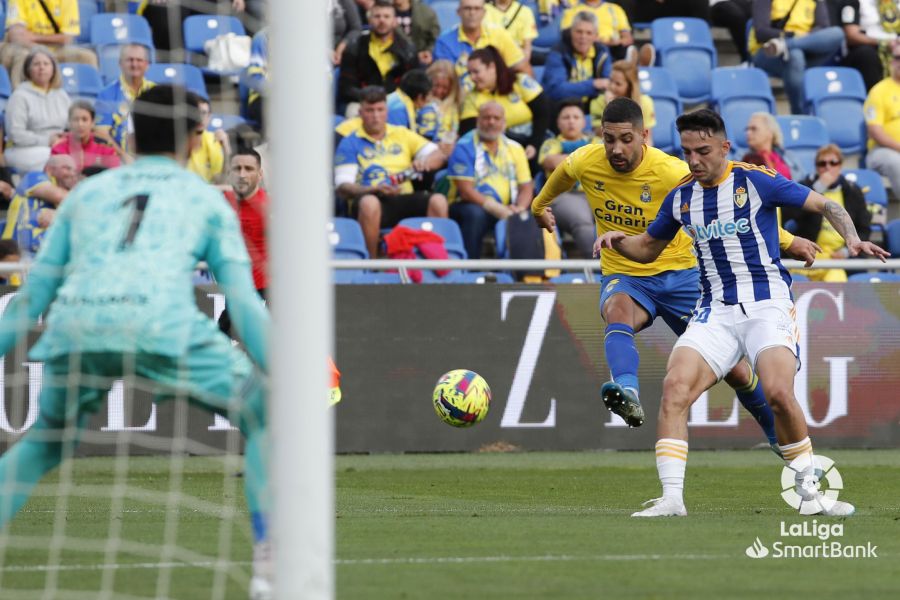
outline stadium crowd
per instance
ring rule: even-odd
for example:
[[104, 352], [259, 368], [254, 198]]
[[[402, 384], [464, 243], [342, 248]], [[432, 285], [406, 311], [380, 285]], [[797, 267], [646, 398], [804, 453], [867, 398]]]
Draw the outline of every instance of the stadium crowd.
[[[860, 197], [872, 205], [853, 214], [861, 231], [884, 231], [886, 202], [877, 192], [883, 182], [897, 196], [900, 126], [900, 2], [831, 0], [668, 0], [661, 2], [582, 0], [431, 0], [370, 0], [358, 2], [361, 32], [353, 41], [336, 34], [334, 51], [344, 59], [336, 63], [336, 216], [364, 220], [360, 206], [377, 200], [384, 208], [379, 225], [382, 233], [412, 217], [438, 217], [444, 209], [426, 201], [440, 193], [449, 203], [448, 216], [457, 223], [467, 257], [478, 258], [486, 251], [502, 257], [507, 251], [484, 240], [503, 241], [498, 224], [526, 208], [554, 167], [579, 146], [596, 142], [602, 110], [612, 98], [627, 96], [641, 104], [649, 132], [648, 143], [677, 156], [680, 151], [672, 131], [673, 119], [685, 109], [708, 105], [722, 113], [734, 143], [734, 159], [764, 165], [855, 206]], [[589, 257], [592, 219], [574, 189], [556, 202], [568, 257]], [[725, 28], [734, 47], [722, 50], [735, 60], [720, 62], [711, 27]], [[385, 248], [373, 244], [374, 226], [365, 220], [367, 255], [383, 254]], [[866, 166], [881, 176], [873, 187], [869, 173], [848, 166]], [[348, 186], [351, 163], [355, 186]], [[786, 219], [791, 229], [802, 225]], [[427, 150], [429, 169], [422, 160]], [[828, 255], [841, 256], [839, 247]]]
[[[463, 257], [510, 256], [503, 231], [510, 215], [528, 216], [526, 209], [554, 168], [579, 146], [598, 142], [600, 116], [611, 99], [626, 96], [641, 104], [650, 134], [646, 142], [676, 156], [680, 154], [673, 119], [687, 108], [709, 105], [722, 114], [735, 147], [733, 158], [764, 165], [851, 204], [862, 198], [868, 210], [855, 212], [860, 230], [887, 231], [885, 189], [897, 197], [900, 179], [900, 0], [654, 0], [331, 0], [335, 114], [335, 217], [345, 229], [358, 220], [359, 256], [385, 255], [384, 233], [413, 216], [455, 222]], [[2, 238], [17, 241], [26, 255], [39, 247], [41, 234], [71, 185], [60, 179], [58, 156], [71, 156], [75, 180], [131, 161], [128, 108], [137, 95], [159, 82], [179, 81], [206, 98], [207, 133], [188, 167], [212, 184], [230, 192], [229, 159], [241, 146], [256, 145], [265, 160], [265, 102], [269, 81], [267, 29], [259, 27], [265, 3], [240, 0], [197, 2], [190, 11], [179, 3], [64, 0], [8, 0], [4, 2], [6, 35], [0, 47], [0, 97], [5, 104], [0, 195], [10, 206]], [[594, 222], [577, 187], [556, 200], [565, 256], [589, 257]], [[250, 42], [249, 61], [215, 72], [212, 55], [218, 45], [231, 49]], [[239, 109], [215, 112], [230, 103], [207, 93], [204, 77], [216, 92], [239, 79]], [[203, 48], [194, 41], [196, 18], [219, 18]], [[786, 220], [786, 226], [804, 229], [810, 225]]]

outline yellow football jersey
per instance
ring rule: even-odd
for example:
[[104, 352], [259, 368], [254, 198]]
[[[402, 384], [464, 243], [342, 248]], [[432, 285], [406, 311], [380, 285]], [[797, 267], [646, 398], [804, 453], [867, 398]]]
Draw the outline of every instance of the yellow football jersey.
[[[41, 35], [52, 35], [56, 32], [52, 24], [38, 1], [34, 0], [10, 0], [7, 11], [6, 28], [19, 24], [24, 25], [30, 32]], [[72, 36], [77, 36], [81, 33], [78, 3], [73, 1], [59, 0], [45, 0], [48, 9], [59, 28], [61, 33]]]
[[525, 42], [537, 38], [538, 33], [534, 14], [530, 8], [521, 4], [518, 0], [513, 0], [509, 8], [504, 12], [492, 4], [486, 4], [485, 20], [507, 30], [518, 46], [524, 47]]
[[[569, 189], [576, 182], [580, 183], [592, 210], [599, 235], [611, 231], [621, 231], [631, 235], [643, 233], [655, 218], [664, 198], [689, 172], [686, 163], [655, 148], [643, 146], [644, 156], [639, 166], [632, 172], [620, 173], [614, 170], [607, 160], [605, 147], [601, 144], [591, 144], [580, 148], [569, 155], [565, 162], [560, 165], [534, 202], [532, 209], [535, 214], [541, 214], [555, 196]], [[691, 249], [692, 241], [682, 230], [677, 235], [654, 262], [646, 264], [631, 261], [614, 250], [604, 249], [602, 255], [602, 275], [619, 274], [635, 276], [651, 276], [665, 271], [692, 268], [697, 264]], [[555, 177], [561, 172], [562, 177]]]
[[[874, 86], [870, 91], [864, 106], [864, 115], [867, 124], [880, 125], [888, 136], [895, 140], [900, 139], [900, 83], [891, 78], [886, 78]], [[874, 139], [870, 139], [867, 146], [870, 150], [876, 146]]]
[[533, 117], [531, 109], [528, 104], [543, 92], [543, 88], [535, 79], [526, 74], [518, 73], [511, 93], [507, 95], [502, 95], [496, 92], [488, 92], [473, 90], [467, 91], [460, 110], [460, 119], [464, 119], [477, 117], [479, 108], [484, 104], [490, 101], [496, 102], [502, 106], [504, 110], [507, 128], [511, 128], [532, 122]]

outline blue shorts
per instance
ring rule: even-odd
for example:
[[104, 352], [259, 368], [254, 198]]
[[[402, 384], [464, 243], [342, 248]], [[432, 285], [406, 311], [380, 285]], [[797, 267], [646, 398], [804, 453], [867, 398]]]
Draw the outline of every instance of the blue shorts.
[[608, 298], [617, 293], [626, 294], [646, 310], [650, 317], [649, 327], [657, 316], [661, 317], [679, 337], [685, 330], [700, 295], [699, 269], [690, 269], [666, 271], [652, 276], [632, 276], [617, 274], [602, 277], [600, 303], [601, 311]]

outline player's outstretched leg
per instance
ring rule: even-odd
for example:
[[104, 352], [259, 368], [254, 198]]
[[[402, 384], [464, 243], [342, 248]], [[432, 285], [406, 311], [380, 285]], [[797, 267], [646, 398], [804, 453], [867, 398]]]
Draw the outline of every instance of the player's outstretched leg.
[[[650, 316], [635, 300], [625, 293], [617, 293], [607, 298], [601, 295], [601, 304], [604, 317], [608, 324], [606, 328], [604, 342], [606, 359], [612, 375], [612, 381], [605, 383], [601, 389], [601, 397], [607, 409], [623, 418], [630, 427], [638, 427], [643, 424], [645, 417], [639, 398], [639, 390], [638, 371], [640, 359], [634, 340], [635, 332], [650, 320]], [[604, 278], [604, 290], [615, 283], [607, 283]]]
[[40, 398], [40, 413], [35, 423], [24, 436], [0, 457], [0, 528], [5, 527], [27, 501], [38, 482], [49, 472], [58, 466], [63, 458], [71, 455], [78, 442], [78, 436], [89, 417], [87, 413], [78, 414], [79, 406], [77, 399], [66, 403], [66, 387], [53, 384], [59, 376], [64, 381], [67, 377], [54, 375], [56, 371], [50, 362], [46, 362], [44, 370], [44, 384]]
[[702, 393], [717, 381], [717, 377], [698, 352], [690, 348], [676, 347], [671, 355], [663, 385], [663, 396], [659, 414], [658, 429], [658, 440], [656, 444], [656, 461], [663, 492], [662, 497], [648, 501], [649, 507], [634, 513], [632, 517], [686, 516], [687, 512], [683, 500], [683, 493], [688, 447], [688, 433], [687, 424], [690, 407]]
[[239, 427], [245, 437], [245, 492], [251, 517], [251, 522], [254, 542], [253, 555], [253, 574], [250, 586], [250, 600], [267, 600], [274, 597], [272, 582], [274, 578], [274, 560], [268, 528], [269, 502], [270, 498], [269, 493], [267, 471], [267, 457], [268, 439], [266, 423], [265, 400], [264, 386], [254, 373], [244, 390], [240, 412]]
[[735, 391], [738, 398], [743, 407], [752, 415], [762, 429], [772, 450], [780, 457], [782, 456], [775, 432], [774, 416], [764, 394], [757, 375], [746, 361], [742, 360], [726, 375], [725, 380]]
[[[796, 368], [796, 357], [786, 346], [774, 346], [761, 351], [757, 360], [757, 368], [764, 392], [770, 403], [774, 414], [779, 445], [784, 460], [788, 464], [800, 457], [807, 455], [812, 458], [813, 451], [804, 415], [793, 393]], [[842, 501], [835, 501], [833, 505], [819, 513], [828, 516], [851, 516], [856, 510], [852, 504]]]

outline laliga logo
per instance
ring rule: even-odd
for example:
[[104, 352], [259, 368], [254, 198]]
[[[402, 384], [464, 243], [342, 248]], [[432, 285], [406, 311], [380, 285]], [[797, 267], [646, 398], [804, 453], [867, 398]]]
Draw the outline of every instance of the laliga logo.
[[762, 543], [758, 536], [755, 541], [755, 542], [745, 550], [746, 555], [751, 558], [763, 558], [768, 556], [769, 552], [768, 548], [764, 545]]
[[[784, 468], [781, 475], [782, 491], [782, 497], [789, 505], [798, 510], [801, 515], [808, 515], [817, 514], [832, 507], [837, 499], [840, 491], [843, 486], [841, 475], [834, 466], [834, 461], [825, 456], [805, 454], [797, 458]], [[823, 477], [829, 489], [822, 491], [822, 485]]]

